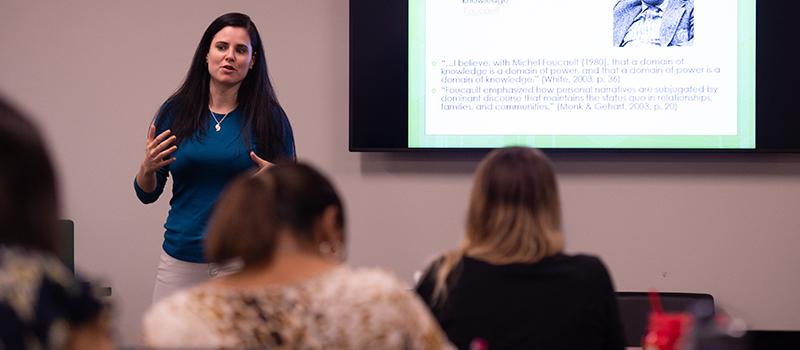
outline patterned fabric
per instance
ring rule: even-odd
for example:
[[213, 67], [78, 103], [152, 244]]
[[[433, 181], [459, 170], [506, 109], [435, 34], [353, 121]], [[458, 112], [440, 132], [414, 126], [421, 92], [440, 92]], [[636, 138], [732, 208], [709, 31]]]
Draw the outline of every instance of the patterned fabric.
[[38, 252], [11, 246], [0, 245], [0, 349], [63, 349], [70, 335], [70, 326], [82, 323], [96, 317], [103, 310], [100, 302], [89, 293], [88, 287], [75, 280], [71, 271], [64, 266], [56, 257]]
[[634, 47], [643, 46], [660, 46], [660, 32], [664, 11], [669, 1], [666, 0], [659, 5], [653, 6], [642, 3], [642, 12], [638, 14], [629, 28], [624, 38], [622, 45], [623, 47], [630, 46]]
[[453, 349], [422, 301], [390, 273], [377, 269], [353, 269], [346, 267], [338, 267], [321, 275], [295, 284], [248, 291], [236, 290], [208, 284], [174, 294], [153, 306], [146, 314], [143, 320], [144, 344], [156, 348], [246, 349], [258, 348], [279, 349]]

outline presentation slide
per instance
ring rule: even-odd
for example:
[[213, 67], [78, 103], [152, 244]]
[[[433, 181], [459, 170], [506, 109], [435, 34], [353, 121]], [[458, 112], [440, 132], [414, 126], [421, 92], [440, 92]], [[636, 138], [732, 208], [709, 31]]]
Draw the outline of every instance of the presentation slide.
[[499, 147], [513, 145], [549, 148], [755, 148], [755, 2], [751, 0], [610, 0], [599, 1], [523, 0], [409, 0], [409, 147]]

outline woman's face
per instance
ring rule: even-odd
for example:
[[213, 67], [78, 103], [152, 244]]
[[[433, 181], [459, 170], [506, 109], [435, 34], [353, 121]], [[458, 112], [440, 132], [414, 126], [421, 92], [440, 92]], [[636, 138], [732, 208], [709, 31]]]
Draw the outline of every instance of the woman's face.
[[207, 56], [208, 68], [211, 78], [212, 83], [227, 85], [236, 85], [241, 83], [254, 63], [254, 56], [249, 36], [245, 28], [228, 26], [217, 32], [213, 38]]

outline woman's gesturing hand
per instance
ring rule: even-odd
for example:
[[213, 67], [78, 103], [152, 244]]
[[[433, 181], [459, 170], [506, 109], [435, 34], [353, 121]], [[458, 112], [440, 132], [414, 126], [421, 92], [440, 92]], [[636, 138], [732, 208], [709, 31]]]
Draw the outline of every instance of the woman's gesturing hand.
[[259, 168], [259, 171], [256, 173], [259, 173], [270, 167], [273, 164], [265, 160], [264, 160], [255, 154], [255, 152], [251, 151], [250, 154], [251, 159], [254, 161]]
[[151, 124], [148, 134], [146, 148], [146, 154], [142, 162], [137, 178], [137, 182], [140, 188], [146, 192], [152, 192], [156, 187], [156, 181], [155, 172], [159, 169], [175, 161], [174, 157], [167, 158], [178, 148], [173, 144], [176, 139], [175, 135], [169, 136], [171, 130], [167, 130], [155, 137], [156, 128]]
[[142, 166], [146, 172], [153, 172], [175, 161], [174, 157], [166, 159], [169, 156], [178, 148], [175, 144], [168, 148], [176, 139], [175, 135], [169, 136], [171, 130], [167, 130], [155, 137], [156, 128], [152, 124], [148, 134], [145, 159], [143, 159]]

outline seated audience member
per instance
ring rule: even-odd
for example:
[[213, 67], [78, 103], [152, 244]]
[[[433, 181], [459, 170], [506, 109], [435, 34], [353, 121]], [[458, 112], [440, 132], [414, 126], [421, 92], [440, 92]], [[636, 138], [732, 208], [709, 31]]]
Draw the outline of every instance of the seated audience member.
[[60, 230], [56, 177], [44, 143], [36, 127], [15, 109], [0, 99], [0, 349], [105, 349], [113, 348], [101, 303], [91, 295], [86, 285], [76, 280], [72, 273], [57, 257], [60, 244]]
[[560, 202], [553, 168], [546, 156], [538, 150], [517, 147], [494, 150], [479, 164], [467, 215], [466, 234], [459, 249], [446, 254], [431, 265], [418, 284], [417, 291], [428, 304], [450, 340], [461, 350], [480, 344], [488, 345], [488, 349], [624, 349], [623, 337], [613, 285], [607, 270], [597, 257], [564, 254]]
[[153, 305], [143, 318], [144, 344], [154, 348], [300, 349], [451, 349], [451, 345], [423, 302], [390, 273], [377, 269], [354, 269], [341, 264], [344, 252], [344, 211], [338, 195], [325, 177], [307, 165], [289, 163], [275, 165], [253, 176], [245, 175], [236, 178], [223, 193], [214, 210], [204, 248], [209, 261], [220, 263], [239, 258], [245, 265], [241, 271], [174, 294]]

